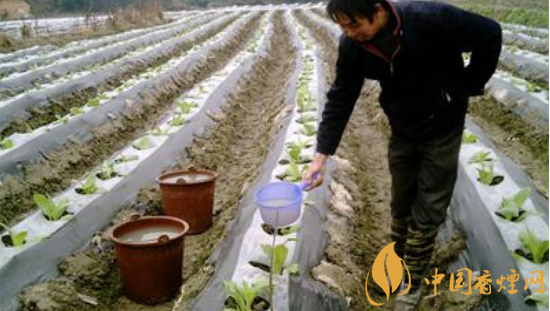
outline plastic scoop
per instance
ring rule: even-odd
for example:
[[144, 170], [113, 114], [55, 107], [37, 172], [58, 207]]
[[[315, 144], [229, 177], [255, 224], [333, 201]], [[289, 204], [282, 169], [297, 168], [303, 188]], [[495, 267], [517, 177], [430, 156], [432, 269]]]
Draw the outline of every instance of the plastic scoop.
[[[260, 214], [264, 222], [274, 228], [285, 227], [293, 223], [299, 218], [303, 199], [303, 192], [309, 185], [306, 180], [298, 183], [282, 182], [273, 182], [266, 185], [259, 189], [255, 195], [255, 201], [260, 210]], [[316, 173], [312, 178], [316, 179], [317, 175]]]

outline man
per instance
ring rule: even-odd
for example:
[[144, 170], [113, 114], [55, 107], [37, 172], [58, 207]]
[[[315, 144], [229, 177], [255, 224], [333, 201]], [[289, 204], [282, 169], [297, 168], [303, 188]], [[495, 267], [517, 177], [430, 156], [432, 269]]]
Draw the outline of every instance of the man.
[[[328, 157], [334, 154], [361, 90], [364, 79], [379, 80], [381, 87], [380, 104], [388, 118], [392, 131], [389, 147], [389, 165], [392, 178], [392, 236], [396, 252], [406, 263], [411, 273], [411, 289], [407, 295], [397, 296], [396, 310], [413, 310], [419, 298], [419, 288], [431, 257], [438, 228], [444, 222], [457, 176], [458, 157], [469, 96], [482, 95], [485, 84], [495, 71], [501, 49], [502, 31], [497, 22], [443, 3], [414, 1], [402, 1], [391, 3], [384, 0], [330, 0], [327, 6], [328, 15], [340, 26], [344, 33], [340, 38], [335, 80], [327, 95], [327, 101], [319, 128], [316, 151], [313, 162], [303, 178], [314, 188], [322, 183], [324, 167]], [[464, 66], [462, 52], [471, 52], [469, 66]]]

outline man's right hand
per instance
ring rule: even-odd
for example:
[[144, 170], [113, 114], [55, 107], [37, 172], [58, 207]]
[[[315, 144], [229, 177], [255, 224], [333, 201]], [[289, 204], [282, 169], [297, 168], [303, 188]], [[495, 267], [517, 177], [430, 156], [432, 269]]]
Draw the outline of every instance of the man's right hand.
[[[308, 187], [305, 189], [309, 191], [319, 186], [323, 183], [324, 179], [325, 165], [329, 155], [319, 153], [315, 153], [312, 163], [309, 168], [304, 174], [302, 178], [308, 183]], [[315, 178], [312, 177], [315, 176]]]

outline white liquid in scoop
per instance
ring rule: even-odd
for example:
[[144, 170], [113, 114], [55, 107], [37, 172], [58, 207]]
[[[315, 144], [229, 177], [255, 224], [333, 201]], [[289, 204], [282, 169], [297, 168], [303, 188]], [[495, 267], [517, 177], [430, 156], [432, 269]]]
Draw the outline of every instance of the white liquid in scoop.
[[274, 199], [272, 200], [267, 200], [262, 202], [262, 205], [269, 207], [277, 208], [278, 207], [285, 207], [289, 205], [293, 201], [286, 199]]

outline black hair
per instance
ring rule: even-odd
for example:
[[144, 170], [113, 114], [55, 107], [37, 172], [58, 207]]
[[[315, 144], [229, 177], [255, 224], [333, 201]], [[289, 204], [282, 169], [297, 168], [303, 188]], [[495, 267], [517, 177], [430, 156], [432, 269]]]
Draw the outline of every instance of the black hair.
[[376, 9], [375, 4], [381, 4], [386, 10], [390, 9], [388, 1], [382, 0], [330, 0], [326, 7], [326, 11], [329, 17], [335, 22], [337, 22], [337, 14], [343, 14], [347, 16], [354, 22], [356, 22], [356, 17], [365, 17], [371, 22]]

